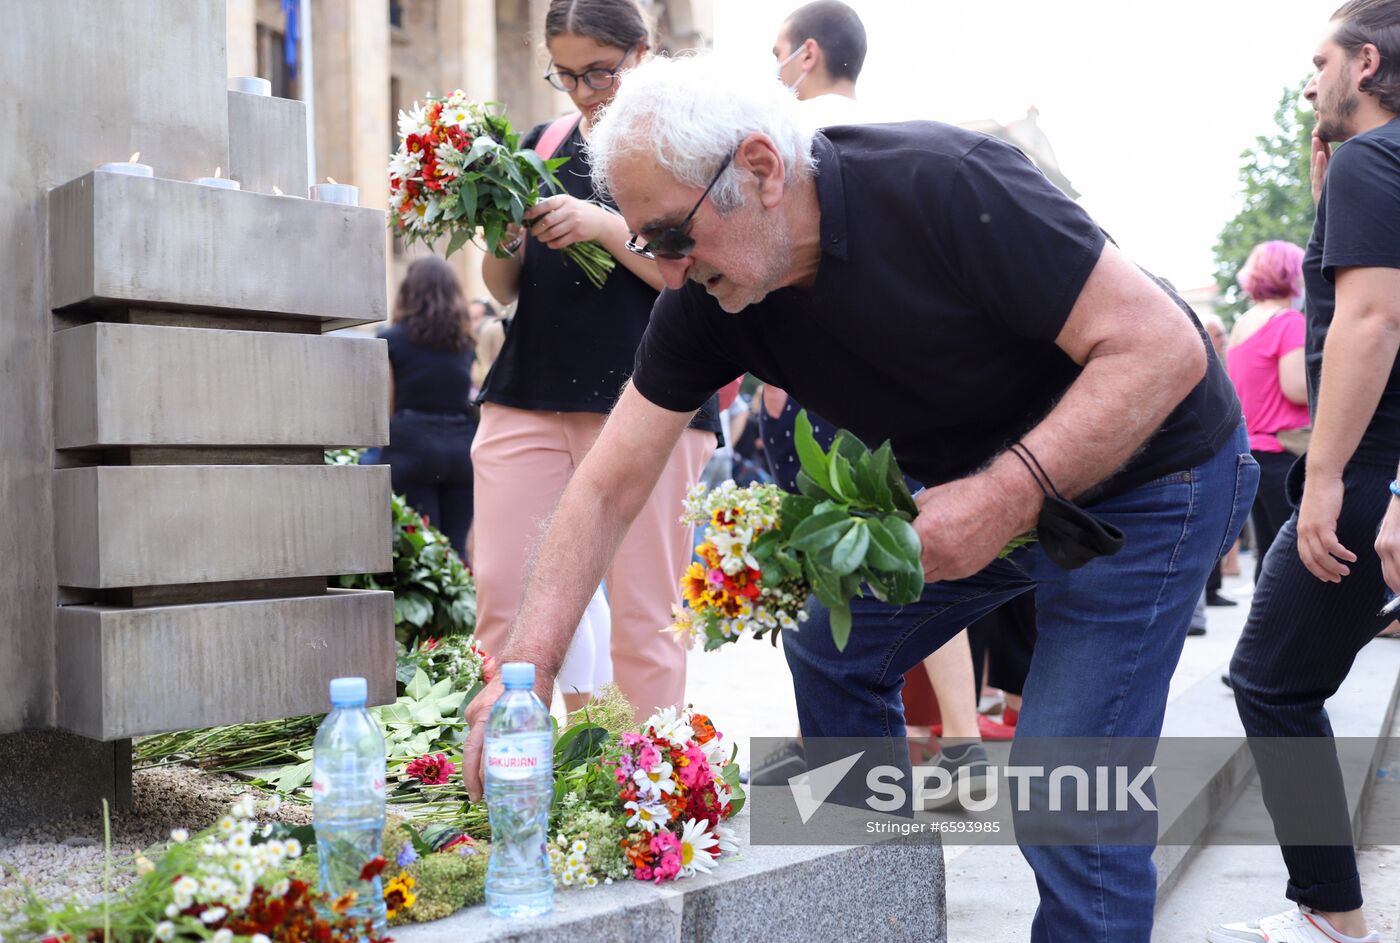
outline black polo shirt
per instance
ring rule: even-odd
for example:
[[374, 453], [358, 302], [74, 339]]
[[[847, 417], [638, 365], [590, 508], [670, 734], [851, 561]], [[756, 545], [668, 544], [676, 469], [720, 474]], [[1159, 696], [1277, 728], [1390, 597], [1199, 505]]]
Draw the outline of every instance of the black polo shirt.
[[[660, 295], [639, 349], [633, 377], [637, 390], [655, 405], [674, 411], [692, 411], [728, 379], [745, 370], [788, 391], [798, 401], [872, 445], [889, 438], [904, 472], [930, 486], [968, 475], [1041, 420], [1082, 369], [1054, 344], [1105, 244], [1106, 236], [1084, 211], [1051, 184], [1019, 151], [993, 138], [937, 122], [831, 127], [815, 137], [822, 254], [813, 288], [778, 290], [736, 315], [727, 314], [695, 283]], [[1108, 496], [1203, 461], [1218, 451], [1241, 420], [1238, 402], [1217, 357], [1207, 356], [1208, 373], [1136, 456], [1098, 493]], [[1141, 367], [1148, 378], [1160, 365], [1145, 361]], [[1197, 323], [1204, 351], [1210, 342]]]
[[[1317, 208], [1317, 217], [1304, 260], [1307, 323], [1306, 354], [1310, 406], [1315, 415], [1323, 361], [1323, 347], [1336, 310], [1336, 270], [1354, 267], [1400, 268], [1400, 117], [1351, 139], [1337, 149], [1329, 163], [1326, 180]], [[1351, 460], [1363, 464], [1394, 467], [1400, 457], [1400, 358], [1391, 365], [1382, 395]]]

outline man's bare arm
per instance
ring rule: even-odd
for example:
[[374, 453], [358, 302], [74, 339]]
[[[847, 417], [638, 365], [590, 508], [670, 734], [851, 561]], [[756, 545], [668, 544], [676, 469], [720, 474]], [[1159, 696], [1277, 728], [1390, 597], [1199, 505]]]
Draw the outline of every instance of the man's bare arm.
[[1314, 425], [1307, 456], [1305, 493], [1299, 509], [1297, 536], [1300, 558], [1311, 573], [1326, 582], [1337, 582], [1350, 571], [1345, 564], [1356, 560], [1355, 554], [1338, 541], [1335, 530], [1342, 503], [1342, 472], [1354, 453], [1380, 401], [1400, 347], [1400, 268], [1354, 268], [1338, 270], [1336, 277], [1336, 310], [1324, 345], [1322, 371]]
[[[1206, 347], [1194, 325], [1177, 304], [1112, 245], [1108, 243], [1055, 343], [1084, 369], [1051, 412], [1022, 439], [1062, 494], [1075, 497], [1111, 476], [1144, 443], [1205, 375]], [[1010, 538], [1034, 526], [1044, 498], [1030, 473], [1012, 453], [1002, 453], [983, 472], [921, 494], [922, 512], [916, 526], [924, 543], [924, 560], [928, 579], [957, 579], [973, 574], [987, 564]]]
[[[563, 492], [527, 578], [525, 594], [502, 651], [493, 654], [498, 662], [525, 661], [536, 665], [536, 690], [546, 702], [576, 626], [628, 528], [647, 500], [693, 414], [671, 412], [651, 404], [628, 384], [599, 436]], [[502, 691], [498, 679], [487, 686], [465, 709], [469, 733], [464, 749], [463, 774], [470, 796], [481, 796], [480, 761], [486, 715]]]

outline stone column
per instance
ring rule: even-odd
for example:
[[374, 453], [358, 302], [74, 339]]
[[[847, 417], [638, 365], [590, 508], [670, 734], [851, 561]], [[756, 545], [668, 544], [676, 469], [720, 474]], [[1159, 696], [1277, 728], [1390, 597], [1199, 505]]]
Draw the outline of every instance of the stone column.
[[[387, 358], [382, 342], [320, 337], [322, 331], [384, 318], [383, 213], [261, 193], [286, 176], [273, 151], [305, 152], [286, 102], [228, 92], [223, 0], [69, 0], [60, 18], [39, 2], [15, 4], [0, 39], [0, 135], [12, 145], [0, 150], [0, 227], [28, 236], [0, 241], [0, 438], [0, 676], [0, 821], [11, 823], [95, 808], [96, 798], [130, 799], [130, 738], [148, 733], [312, 712], [324, 704], [327, 673], [365, 674], [377, 702], [393, 697], [392, 594], [327, 592], [328, 575], [385, 570], [390, 563], [387, 469], [325, 467], [324, 446], [383, 444], [387, 439]], [[251, 176], [249, 192], [212, 189], [187, 182], [232, 161]], [[138, 150], [155, 179], [93, 170]], [[61, 102], [79, 110], [56, 120]]]
[[389, 69], [390, 46], [387, 7], [381, 0], [345, 0], [333, 4], [317, 3], [313, 5], [314, 28], [312, 33], [315, 59], [315, 135], [318, 183], [328, 176], [360, 187], [362, 205], [383, 208], [387, 202], [387, 166], [390, 140]]
[[227, 71], [230, 78], [237, 76], [253, 76], [257, 74], [257, 17], [256, 0], [226, 0]]

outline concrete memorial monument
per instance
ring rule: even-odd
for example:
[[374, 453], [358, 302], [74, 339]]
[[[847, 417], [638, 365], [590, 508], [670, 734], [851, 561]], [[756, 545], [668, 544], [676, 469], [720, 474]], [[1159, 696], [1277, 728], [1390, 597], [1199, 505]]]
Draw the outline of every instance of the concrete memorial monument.
[[[394, 699], [392, 594], [327, 590], [327, 576], [386, 570], [391, 563], [388, 467], [324, 466], [324, 447], [386, 444], [388, 365], [383, 341], [320, 336], [331, 329], [385, 318], [385, 221], [381, 210], [311, 201], [307, 196], [306, 116], [302, 103], [228, 90], [222, 0], [75, 0], [58, 6], [38, 0], [8, 3], [0, 43], [0, 176], [0, 398], [0, 764], [0, 822], [9, 824], [94, 808], [100, 796], [121, 802], [130, 792], [130, 738], [161, 731], [289, 716], [322, 709], [329, 677], [364, 674], [376, 704]], [[139, 151], [150, 177], [121, 172], [127, 155]], [[241, 189], [189, 182], [202, 176], [238, 179]]]

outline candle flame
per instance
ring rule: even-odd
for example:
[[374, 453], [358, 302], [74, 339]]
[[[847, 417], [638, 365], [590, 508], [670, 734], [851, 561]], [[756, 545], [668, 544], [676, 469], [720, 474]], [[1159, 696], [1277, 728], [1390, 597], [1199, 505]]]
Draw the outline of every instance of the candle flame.
[[220, 178], [222, 175], [222, 166], [217, 166], [214, 176], [216, 178]]
[[337, 184], [337, 181], [332, 177], [328, 175], [327, 177], [327, 181], [332, 184]]
[[272, 185], [272, 189], [275, 195], [284, 195], [283, 191], [276, 185]]
[[128, 163], [136, 163], [140, 155], [140, 151], [135, 151], [137, 152], [133, 152], [129, 159]]

